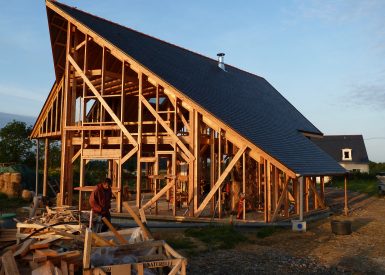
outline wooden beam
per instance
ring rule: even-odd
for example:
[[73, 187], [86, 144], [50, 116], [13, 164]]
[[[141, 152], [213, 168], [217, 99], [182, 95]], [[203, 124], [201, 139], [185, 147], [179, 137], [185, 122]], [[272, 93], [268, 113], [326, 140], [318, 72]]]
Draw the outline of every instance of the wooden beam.
[[103, 216], [102, 221], [105, 223], [112, 233], [113, 233], [120, 243], [121, 244], [128, 244], [127, 240], [121, 235], [120, 234], [115, 228], [108, 220], [105, 216], [104, 218]]
[[84, 248], [83, 255], [83, 268], [85, 269], [89, 269], [91, 266], [91, 251], [92, 237], [92, 233], [91, 229], [87, 228], [86, 227], [85, 232]]
[[45, 138], [44, 156], [44, 160], [43, 185], [43, 196], [46, 197], [47, 195], [48, 176], [48, 167], [49, 153], [49, 149], [50, 143], [48, 138]]
[[288, 184], [288, 180], [286, 180], [284, 184], [284, 186], [281, 194], [277, 203], [272, 217], [271, 220], [273, 223], [276, 220], [278, 212], [279, 211], [285, 197], [286, 199], [287, 195], [287, 191], [288, 192], [287, 188]]
[[200, 216], [200, 215], [210, 200], [221, 185], [232, 169], [237, 162], [240, 158], [245, 150], [246, 150], [247, 146], [243, 146], [243, 147], [239, 149], [237, 153], [226, 168], [217, 181], [206, 197], [201, 204], [195, 213], [195, 216]]
[[314, 186], [311, 184], [309, 184], [310, 187], [314, 193], [315, 196], [319, 203], [322, 208], [325, 208], [325, 205], [318, 193], [315, 187], [316, 186]]
[[176, 181], [171, 181], [165, 186], [153, 197], [144, 205], [140, 208], [144, 210], [151, 206], [154, 203], [162, 196], [172, 187], [174, 186], [175, 182]]
[[75, 61], [74, 60], [70, 55], [68, 55], [68, 59], [69, 61], [82, 78], [89, 88], [93, 93], [102, 105], [104, 108], [109, 114], [114, 121], [120, 128], [125, 135], [130, 141], [134, 146], [138, 146], [136, 141], [128, 131], [126, 128], [120, 120], [116, 115], [108, 104], [101, 95], [95, 88], [91, 83], [90, 81], [82, 71]]
[[193, 155], [185, 145], [178, 137], [173, 131], [167, 124], [153, 108], [149, 102], [141, 95], [140, 94], [140, 99], [141, 101], [162, 126], [166, 131], [175, 141], [178, 145], [184, 152], [186, 154], [187, 154], [190, 159], [190, 161], [193, 161], [194, 160], [194, 156]]
[[149, 239], [153, 239], [152, 235], [151, 234], [146, 225], [144, 225], [140, 218], [138, 216], [133, 209], [129, 206], [128, 202], [123, 202], [123, 206], [132, 217], [134, 220], [139, 226], [142, 229], [143, 237], [148, 240]]

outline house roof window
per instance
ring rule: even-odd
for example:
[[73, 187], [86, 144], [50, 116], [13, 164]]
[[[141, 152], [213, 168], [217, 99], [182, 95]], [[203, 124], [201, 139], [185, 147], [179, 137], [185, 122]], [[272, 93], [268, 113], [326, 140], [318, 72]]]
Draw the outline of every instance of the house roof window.
[[351, 161], [352, 159], [352, 149], [348, 148], [344, 148], [346, 149], [342, 149], [342, 160], [345, 161]]

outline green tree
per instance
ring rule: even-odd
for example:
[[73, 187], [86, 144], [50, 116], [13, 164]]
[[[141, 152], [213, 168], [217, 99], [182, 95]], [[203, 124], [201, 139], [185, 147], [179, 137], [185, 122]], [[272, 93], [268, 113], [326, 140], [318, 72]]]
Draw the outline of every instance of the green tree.
[[24, 163], [29, 161], [34, 158], [33, 146], [33, 142], [29, 138], [32, 128], [32, 126], [28, 126], [23, 122], [12, 120], [14, 121], [10, 122], [0, 130], [0, 162], [9, 162]]

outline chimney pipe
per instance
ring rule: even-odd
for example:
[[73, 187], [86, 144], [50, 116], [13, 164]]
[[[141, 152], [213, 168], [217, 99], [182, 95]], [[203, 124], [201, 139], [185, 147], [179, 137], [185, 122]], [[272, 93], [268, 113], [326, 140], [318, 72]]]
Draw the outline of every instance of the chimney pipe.
[[225, 69], [224, 58], [225, 54], [223, 53], [219, 53], [217, 54], [218, 58], [218, 67], [222, 69], [223, 71], [227, 71]]

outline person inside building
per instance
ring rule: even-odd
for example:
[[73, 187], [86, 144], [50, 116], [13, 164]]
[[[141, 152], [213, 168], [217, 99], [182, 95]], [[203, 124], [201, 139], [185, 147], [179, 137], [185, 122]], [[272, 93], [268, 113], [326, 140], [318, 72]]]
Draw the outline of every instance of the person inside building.
[[110, 178], [106, 178], [103, 183], [99, 183], [95, 188], [91, 194], [89, 200], [90, 205], [93, 212], [93, 215], [97, 217], [97, 221], [98, 221], [95, 225], [95, 232], [104, 232], [108, 230], [108, 227], [100, 220], [104, 217], [111, 221], [111, 217], [110, 213], [111, 203], [112, 194], [111, 187], [112, 182]]

